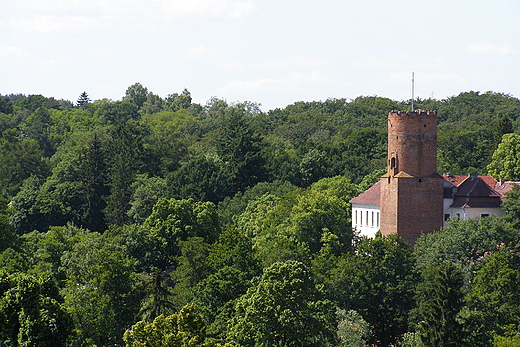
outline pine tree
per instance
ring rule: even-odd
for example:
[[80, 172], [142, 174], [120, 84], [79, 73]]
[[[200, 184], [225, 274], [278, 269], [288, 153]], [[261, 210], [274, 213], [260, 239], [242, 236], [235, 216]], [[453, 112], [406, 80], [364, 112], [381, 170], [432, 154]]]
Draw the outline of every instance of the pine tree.
[[87, 91], [85, 91], [81, 93], [76, 103], [76, 106], [82, 108], [87, 104], [91, 102], [91, 100], [86, 92]]
[[419, 331], [420, 337], [425, 346], [430, 347], [456, 347], [461, 345], [462, 333], [461, 324], [457, 321], [457, 317], [463, 305], [462, 299], [463, 299], [462, 287], [463, 283], [462, 273], [451, 263], [446, 263], [438, 266], [434, 266], [425, 270], [423, 274], [423, 282], [419, 284], [417, 290], [418, 310], [422, 320], [419, 325]]
[[82, 163], [83, 169], [83, 182], [85, 186], [86, 199], [87, 207], [86, 205], [83, 221], [83, 226], [92, 231], [104, 231], [106, 227], [103, 211], [106, 205], [103, 198], [108, 195], [107, 178], [107, 171], [105, 159], [105, 154], [100, 140], [96, 134], [93, 139]]

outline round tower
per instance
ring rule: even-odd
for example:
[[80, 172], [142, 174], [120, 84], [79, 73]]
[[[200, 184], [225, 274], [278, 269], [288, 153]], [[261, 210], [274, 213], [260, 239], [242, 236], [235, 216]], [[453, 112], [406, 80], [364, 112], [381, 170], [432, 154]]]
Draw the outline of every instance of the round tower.
[[410, 175], [418, 177], [424, 177], [436, 172], [437, 160], [437, 116], [435, 111], [425, 111], [417, 110], [413, 112], [407, 112], [393, 111], [388, 114], [388, 173], [394, 175], [401, 171], [403, 171]]
[[437, 116], [435, 111], [425, 111], [418, 110], [411, 112], [391, 111], [388, 116], [388, 172], [381, 179], [381, 198], [380, 202], [381, 214], [380, 232], [384, 235], [396, 233], [405, 240], [413, 244], [421, 234], [429, 233], [440, 229], [442, 225], [443, 199], [443, 179], [436, 171], [437, 159]]

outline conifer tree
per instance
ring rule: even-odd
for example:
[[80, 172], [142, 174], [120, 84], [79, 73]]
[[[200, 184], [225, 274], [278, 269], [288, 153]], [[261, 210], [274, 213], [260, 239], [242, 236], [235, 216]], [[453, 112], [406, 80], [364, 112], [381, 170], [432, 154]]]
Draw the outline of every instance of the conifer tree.
[[461, 271], [452, 263], [446, 263], [438, 266], [431, 267], [426, 269], [423, 274], [423, 282], [418, 285], [417, 293], [418, 305], [418, 310], [422, 320], [419, 325], [419, 332], [421, 340], [426, 347], [455, 347], [460, 346], [461, 342], [462, 334], [461, 324], [457, 321], [457, 317], [463, 305], [463, 295], [462, 290], [463, 280]]
[[76, 106], [82, 108], [87, 104], [91, 102], [91, 100], [88, 95], [86, 91], [85, 91], [81, 93], [76, 103]]

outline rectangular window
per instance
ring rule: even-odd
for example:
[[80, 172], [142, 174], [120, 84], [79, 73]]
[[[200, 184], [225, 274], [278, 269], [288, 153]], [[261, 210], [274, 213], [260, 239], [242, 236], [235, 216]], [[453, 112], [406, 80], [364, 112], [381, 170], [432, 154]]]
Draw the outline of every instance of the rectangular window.
[[450, 218], [450, 214], [444, 214], [444, 221], [446, 221]]
[[366, 226], [369, 226], [369, 211], [366, 211]]
[[380, 223], [380, 219], [379, 216], [380, 212], [376, 212], [376, 225], [379, 229], [380, 224], [378, 223]]
[[489, 214], [481, 214], [481, 218], [484, 218], [489, 217]]
[[458, 220], [459, 219], [460, 221], [460, 213], [457, 213], [456, 215]]
[[374, 227], [374, 211], [372, 211], [371, 214], [371, 226]]
[[358, 223], [358, 212], [359, 211], [355, 210], [354, 219], [354, 225], [356, 225], [357, 227]]

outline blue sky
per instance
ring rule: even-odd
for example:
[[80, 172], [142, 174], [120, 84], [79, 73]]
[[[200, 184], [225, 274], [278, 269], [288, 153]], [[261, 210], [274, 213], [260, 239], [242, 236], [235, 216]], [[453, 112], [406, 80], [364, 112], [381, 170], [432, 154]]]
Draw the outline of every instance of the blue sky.
[[16, 93], [39, 94], [75, 101], [81, 92], [86, 91], [92, 99], [108, 98], [119, 101], [127, 87], [138, 82], [162, 97], [188, 89], [194, 101], [203, 104], [213, 96], [231, 101], [252, 101], [262, 104], [263, 110], [286, 106], [297, 101], [325, 100], [330, 97], [351, 99], [361, 95], [377, 95], [398, 100], [409, 99], [411, 94], [411, 73], [415, 71], [415, 96], [422, 98], [445, 98], [469, 90], [503, 92], [520, 98], [520, 0], [434, 0], [324, 0], [318, 1], [246, 0], [0, 0], [0, 94]]

